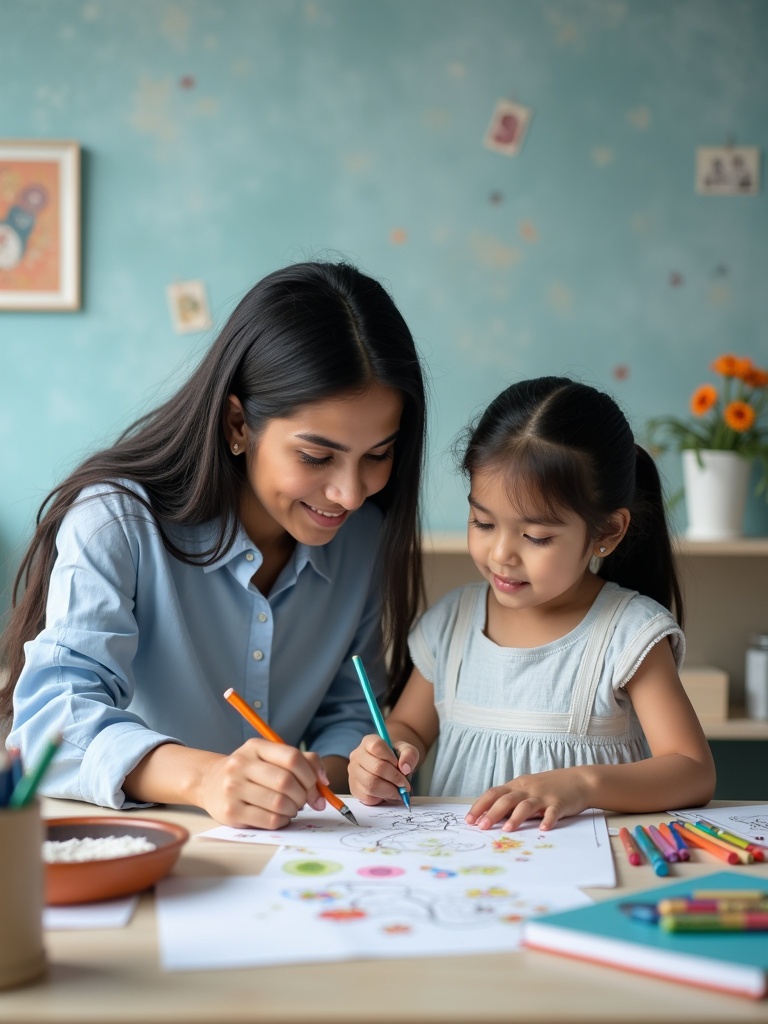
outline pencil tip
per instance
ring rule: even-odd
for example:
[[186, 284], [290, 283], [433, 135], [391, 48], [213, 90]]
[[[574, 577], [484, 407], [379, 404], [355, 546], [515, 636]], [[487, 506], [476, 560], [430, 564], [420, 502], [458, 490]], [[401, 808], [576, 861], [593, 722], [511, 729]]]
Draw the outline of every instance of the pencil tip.
[[349, 808], [345, 804], [342, 810], [342, 814], [350, 821], [355, 825], [359, 827], [359, 823]]

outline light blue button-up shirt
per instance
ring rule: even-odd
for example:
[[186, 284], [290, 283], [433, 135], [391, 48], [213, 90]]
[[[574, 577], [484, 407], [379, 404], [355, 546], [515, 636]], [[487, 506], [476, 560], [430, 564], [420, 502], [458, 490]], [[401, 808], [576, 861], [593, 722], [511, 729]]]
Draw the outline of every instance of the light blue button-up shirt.
[[[230, 753], [256, 732], [223, 698], [224, 690], [234, 687], [289, 744], [303, 742], [318, 754], [347, 756], [373, 724], [350, 657], [357, 652], [365, 662], [378, 697], [384, 693], [385, 671], [376, 657], [380, 640], [380, 601], [374, 566], [382, 516], [369, 501], [350, 518], [326, 546], [298, 545], [267, 598], [250, 582], [263, 557], [242, 528], [229, 552], [211, 566], [188, 565], [168, 553], [150, 516], [136, 500], [101, 487], [89, 489], [65, 517], [58, 534], [44, 630], [25, 646], [26, 661], [14, 694], [14, 725], [6, 743], [20, 747], [27, 766], [36, 763], [49, 736], [59, 730], [64, 738], [40, 788], [41, 793], [118, 808], [132, 806], [121, 789], [125, 777], [151, 749], [168, 740], [211, 751]], [[215, 524], [169, 529], [173, 541], [192, 555], [211, 546]]]

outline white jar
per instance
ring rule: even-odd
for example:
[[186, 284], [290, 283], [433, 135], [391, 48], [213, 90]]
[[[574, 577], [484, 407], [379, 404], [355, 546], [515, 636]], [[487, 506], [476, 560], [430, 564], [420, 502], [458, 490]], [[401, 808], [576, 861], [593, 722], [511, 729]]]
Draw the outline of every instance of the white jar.
[[750, 646], [747, 650], [745, 664], [745, 694], [746, 712], [749, 718], [755, 719], [768, 720], [768, 633], [752, 635]]

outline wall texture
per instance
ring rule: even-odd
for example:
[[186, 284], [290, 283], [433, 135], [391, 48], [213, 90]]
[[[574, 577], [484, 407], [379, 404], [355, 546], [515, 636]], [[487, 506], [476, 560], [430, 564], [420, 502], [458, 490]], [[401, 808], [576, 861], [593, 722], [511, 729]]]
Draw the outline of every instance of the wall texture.
[[[689, 395], [718, 353], [731, 350], [767, 362], [768, 209], [765, 194], [727, 198], [696, 195], [693, 158], [697, 145], [765, 145], [768, 119], [768, 5], [761, 0], [159, 0], [0, 0], [0, 131], [6, 138], [75, 139], [83, 146], [83, 309], [70, 313], [0, 313], [0, 592], [6, 588], [42, 496], [86, 451], [108, 440], [168, 391], [192, 365], [249, 284], [279, 265], [314, 256], [345, 256], [388, 285], [408, 320], [432, 372], [431, 464], [424, 505], [428, 527], [460, 530], [465, 518], [464, 489], [447, 454], [453, 436], [508, 380], [562, 371], [612, 391], [639, 431], [650, 414], [685, 412]], [[165, 285], [190, 278], [205, 280], [215, 324], [206, 334], [176, 335], [169, 320]], [[490, 151], [481, 143], [496, 102], [501, 97], [532, 107], [533, 116], [522, 150], [512, 158]], [[748, 509], [748, 533], [768, 534], [767, 508], [755, 498]], [[676, 458], [663, 463], [672, 491], [680, 485]]]

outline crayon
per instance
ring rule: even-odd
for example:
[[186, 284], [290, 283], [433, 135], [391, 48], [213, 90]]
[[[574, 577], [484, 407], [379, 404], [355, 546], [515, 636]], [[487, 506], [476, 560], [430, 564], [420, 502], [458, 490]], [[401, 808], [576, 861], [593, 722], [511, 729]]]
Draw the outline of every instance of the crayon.
[[750, 852], [737, 847], [718, 836], [715, 832], [698, 824], [694, 825], [688, 822], [689, 827], [695, 830], [715, 844], [724, 848], [735, 852], [739, 862], [745, 864], [754, 862], [754, 857]]
[[652, 840], [659, 849], [666, 860], [671, 863], [675, 863], [679, 861], [679, 855], [676, 847], [656, 826], [650, 825], [648, 829]]
[[675, 823], [685, 829], [684, 834], [687, 842], [691, 845], [695, 846], [732, 865], [740, 863], [739, 859], [734, 848], [729, 850], [717, 845], [688, 823], [679, 822]]
[[760, 902], [764, 900], [768, 899], [768, 889], [724, 889], [720, 890], [714, 889], [700, 889], [698, 890], [693, 890], [692, 895], [693, 899], [738, 899], [746, 901]]
[[713, 931], [717, 932], [732, 931], [768, 931], [768, 912], [754, 911], [743, 911], [712, 914], [699, 913], [687, 914], [672, 914], [659, 916], [659, 926], [666, 931]]
[[702, 899], [697, 899], [682, 897], [661, 899], [656, 906], [659, 914], [682, 913], [716, 913], [753, 910], [768, 911], [768, 893], [763, 901], [744, 900], [736, 898]]
[[719, 837], [732, 844], [752, 853], [755, 860], [761, 862], [765, 860], [765, 852], [763, 848], [729, 832], [721, 827], [702, 819], [697, 824], [701, 825], [715, 832]]
[[684, 839], [672, 825], [665, 823], [661, 823], [659, 827], [660, 831], [674, 844], [677, 850], [679, 861], [688, 861], [690, 858], [690, 853], [685, 843]]
[[628, 861], [632, 866], [639, 866], [643, 862], [642, 857], [635, 844], [627, 828], [622, 826], [619, 831], [620, 838], [625, 850]]
[[634, 829], [634, 836], [641, 850], [647, 857], [654, 871], [657, 876], [665, 876], [669, 874], [669, 865], [641, 825], [637, 825]]

